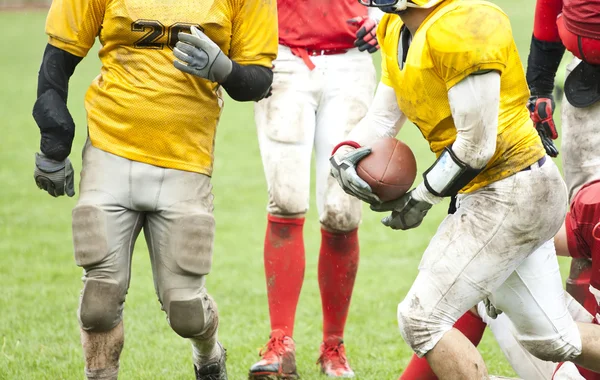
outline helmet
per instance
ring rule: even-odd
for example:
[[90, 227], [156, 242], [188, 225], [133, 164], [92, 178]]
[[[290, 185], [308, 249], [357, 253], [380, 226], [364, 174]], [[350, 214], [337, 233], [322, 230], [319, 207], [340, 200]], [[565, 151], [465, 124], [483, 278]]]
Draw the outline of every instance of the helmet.
[[397, 12], [406, 10], [408, 8], [431, 8], [439, 3], [444, 0], [377, 0], [358, 0], [363, 5], [371, 7], [385, 8], [384, 11], [393, 11]]

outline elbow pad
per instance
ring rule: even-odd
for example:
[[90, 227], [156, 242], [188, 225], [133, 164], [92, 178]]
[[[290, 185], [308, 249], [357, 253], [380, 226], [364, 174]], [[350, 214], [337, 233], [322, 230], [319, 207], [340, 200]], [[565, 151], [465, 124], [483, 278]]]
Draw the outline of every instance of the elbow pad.
[[473, 168], [463, 162], [456, 156], [451, 147], [446, 147], [440, 156], [434, 163], [423, 175], [425, 185], [428, 191], [434, 195], [440, 197], [454, 196], [464, 187], [472, 181], [482, 170]]
[[266, 97], [269, 93], [271, 85], [273, 81], [273, 71], [263, 66], [254, 65], [242, 66], [232, 60], [232, 71], [225, 82], [221, 83], [231, 98], [237, 101], [258, 101]]
[[71, 149], [75, 131], [75, 124], [65, 102], [59, 93], [53, 89], [49, 89], [38, 97], [33, 109], [33, 116], [40, 130], [41, 134], [40, 150], [47, 157], [57, 161], [62, 161], [69, 156]]

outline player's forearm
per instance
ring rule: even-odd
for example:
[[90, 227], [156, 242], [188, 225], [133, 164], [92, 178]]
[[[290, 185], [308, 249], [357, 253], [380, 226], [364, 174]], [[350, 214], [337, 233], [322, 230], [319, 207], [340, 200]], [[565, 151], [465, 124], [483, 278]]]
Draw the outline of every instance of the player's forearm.
[[530, 48], [526, 77], [532, 95], [548, 95], [552, 94], [554, 87], [554, 78], [565, 50], [559, 35], [556, 19], [562, 9], [562, 0], [538, 0], [536, 4], [534, 27]]
[[457, 137], [452, 146], [452, 150], [459, 160], [474, 169], [483, 169], [495, 153], [497, 133], [500, 89], [500, 76], [497, 72], [493, 71], [484, 74], [476, 75], [471, 75], [450, 89], [448, 93], [449, 101], [454, 122], [457, 132]]
[[257, 101], [263, 99], [268, 93], [273, 80], [273, 74], [271, 70], [263, 66], [253, 65], [241, 66], [232, 60], [232, 71], [222, 85], [232, 99], [239, 101]]
[[380, 82], [372, 103], [366, 115], [349, 134], [347, 139], [358, 143], [363, 146], [368, 146], [378, 139], [386, 136], [395, 137], [406, 120], [406, 116], [399, 110], [394, 90], [390, 87]]
[[554, 89], [554, 84], [555, 76], [561, 61], [565, 48], [561, 42], [550, 42], [541, 40], [532, 35], [526, 75], [527, 82], [532, 95], [543, 96], [551, 95]]
[[47, 44], [43, 57], [42, 63], [38, 75], [38, 81], [37, 96], [40, 96], [49, 89], [53, 89], [62, 97], [65, 102], [67, 101], [69, 80], [74, 72], [75, 68], [82, 58], [51, 45]]
[[37, 99], [33, 109], [33, 116], [40, 130], [41, 138], [40, 151], [48, 158], [59, 162], [65, 160], [70, 153], [74, 136], [75, 126], [66, 104], [68, 95], [68, 86], [69, 80], [81, 58], [48, 44], [45, 50], [38, 77]]

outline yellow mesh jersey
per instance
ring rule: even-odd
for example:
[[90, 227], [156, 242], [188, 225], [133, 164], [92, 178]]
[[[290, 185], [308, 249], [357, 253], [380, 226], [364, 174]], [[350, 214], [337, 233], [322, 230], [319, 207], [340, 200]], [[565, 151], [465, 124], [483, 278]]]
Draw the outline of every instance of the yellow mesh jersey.
[[455, 141], [457, 133], [451, 113], [448, 97], [448, 90], [472, 73], [483, 70], [495, 70], [501, 74], [501, 84], [497, 142], [495, 154], [481, 173], [460, 191], [467, 193], [513, 174], [531, 165], [544, 156], [545, 152], [525, 106], [529, 96], [529, 92], [521, 62], [514, 42], [508, 17], [496, 6], [483, 1], [446, 0], [423, 22], [413, 37], [402, 71], [398, 62], [398, 44], [403, 23], [398, 15], [385, 15], [378, 27], [378, 38], [382, 55], [382, 82], [395, 90], [399, 107], [409, 120], [416, 124], [430, 145], [430, 149], [439, 157], [444, 148]]
[[216, 126], [221, 112], [220, 88], [216, 83], [180, 72], [173, 65], [174, 56], [172, 52], [179, 31], [188, 31], [191, 25], [198, 26], [233, 60], [242, 65], [253, 64], [271, 68], [278, 46], [276, 0], [180, 0], [168, 2], [160, 0], [53, 0], [45, 26], [50, 44], [78, 56], [85, 56], [98, 36], [102, 45], [99, 55], [102, 65], [101, 72], [88, 89], [85, 99], [88, 121], [89, 137], [95, 147], [126, 158], [158, 166], [207, 174], [212, 172], [213, 150]]

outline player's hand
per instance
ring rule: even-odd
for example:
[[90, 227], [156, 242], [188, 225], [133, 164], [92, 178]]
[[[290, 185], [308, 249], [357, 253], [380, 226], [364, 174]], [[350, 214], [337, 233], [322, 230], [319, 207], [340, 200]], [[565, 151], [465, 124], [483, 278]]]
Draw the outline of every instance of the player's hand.
[[558, 136], [555, 124], [553, 118], [553, 114], [555, 105], [552, 94], [544, 97], [540, 96], [531, 96], [527, 104], [527, 107], [530, 112], [530, 116], [541, 139], [547, 154], [552, 157], [556, 157], [559, 153], [557, 148], [552, 140], [555, 140]]
[[173, 51], [175, 57], [179, 59], [174, 61], [174, 66], [183, 72], [207, 79], [214, 82], [223, 83], [232, 71], [232, 62], [211, 39], [193, 25], [191, 28], [191, 34], [181, 32], [177, 35], [179, 39]]
[[382, 219], [382, 224], [395, 230], [406, 230], [418, 227], [422, 222], [427, 213], [432, 206], [432, 204], [423, 200], [417, 199], [414, 195], [415, 190], [410, 191], [398, 199], [378, 204], [371, 204], [371, 210], [379, 212], [393, 211], [390, 215]]
[[367, 51], [370, 53], [374, 53], [380, 48], [376, 37], [377, 25], [377, 21], [367, 16], [359, 16], [354, 18], [347, 20], [348, 24], [357, 26], [356, 39], [353, 44], [361, 51]]
[[330, 159], [331, 169], [330, 173], [337, 180], [339, 184], [346, 193], [368, 203], [380, 203], [379, 199], [372, 191], [371, 187], [362, 179], [358, 175], [356, 171], [356, 164], [364, 157], [371, 153], [371, 149], [367, 147], [356, 148], [349, 146], [342, 146]]
[[35, 153], [35, 163], [36, 167], [34, 171], [34, 178], [38, 188], [48, 192], [51, 196], [56, 197], [66, 195], [72, 198], [75, 194], [74, 187], [74, 175], [73, 168], [69, 159], [67, 158], [62, 161], [53, 160], [40, 153]]
[[503, 311], [499, 309], [498, 309], [493, 305], [489, 299], [490, 298], [485, 298], [483, 301], [486, 308], [486, 311], [489, 317], [493, 319], [496, 319], [499, 315], [503, 313]]

